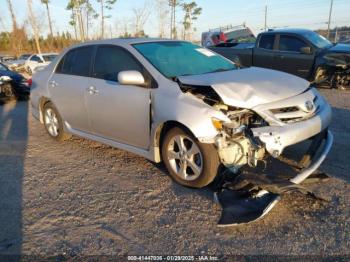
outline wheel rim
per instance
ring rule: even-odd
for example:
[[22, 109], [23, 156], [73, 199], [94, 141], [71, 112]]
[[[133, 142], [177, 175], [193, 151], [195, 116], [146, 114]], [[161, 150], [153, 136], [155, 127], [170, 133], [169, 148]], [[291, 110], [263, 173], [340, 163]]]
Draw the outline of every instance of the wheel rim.
[[172, 169], [178, 177], [185, 180], [190, 181], [197, 179], [201, 175], [203, 168], [203, 158], [200, 150], [197, 144], [189, 137], [185, 135], [177, 135], [172, 137], [168, 145], [167, 151], [168, 161]]
[[49, 108], [45, 110], [45, 115], [44, 120], [45, 118], [45, 124], [46, 128], [51, 136], [56, 137], [58, 136], [59, 132], [59, 125], [57, 116], [55, 112], [50, 108]]

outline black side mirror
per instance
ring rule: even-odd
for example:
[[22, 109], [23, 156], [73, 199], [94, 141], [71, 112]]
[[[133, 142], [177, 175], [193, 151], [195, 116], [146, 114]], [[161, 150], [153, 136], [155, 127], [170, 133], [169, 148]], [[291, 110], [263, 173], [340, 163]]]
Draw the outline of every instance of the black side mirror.
[[301, 49], [300, 47], [300, 52], [303, 54], [311, 54], [312, 52], [311, 47], [302, 47]]

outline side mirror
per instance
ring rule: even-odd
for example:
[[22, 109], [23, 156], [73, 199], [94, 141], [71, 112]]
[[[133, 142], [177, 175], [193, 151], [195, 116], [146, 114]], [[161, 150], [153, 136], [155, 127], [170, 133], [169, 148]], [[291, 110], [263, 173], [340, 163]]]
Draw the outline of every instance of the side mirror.
[[38, 60], [38, 63], [44, 63], [44, 61], [40, 60]]
[[130, 85], [145, 86], [146, 84], [145, 80], [143, 76], [140, 72], [134, 70], [131, 70], [127, 71], [123, 71], [119, 72], [118, 77], [118, 82], [121, 84], [126, 85]]
[[312, 52], [311, 47], [302, 47], [301, 49], [300, 47], [300, 52], [303, 54], [311, 54]]

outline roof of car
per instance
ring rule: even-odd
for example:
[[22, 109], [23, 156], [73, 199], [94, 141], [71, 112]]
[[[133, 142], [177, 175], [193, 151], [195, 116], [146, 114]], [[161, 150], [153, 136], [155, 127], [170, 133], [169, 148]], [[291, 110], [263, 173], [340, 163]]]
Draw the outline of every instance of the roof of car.
[[290, 33], [301, 34], [313, 32], [314, 31], [306, 29], [292, 28], [282, 28], [278, 29], [272, 29], [266, 32], [263, 33]]
[[184, 41], [182, 40], [177, 40], [158, 38], [111, 38], [113, 39], [108, 39], [89, 41], [77, 44], [73, 46], [69, 47], [69, 48], [87, 45], [96, 44], [105, 44], [124, 45], [130, 45], [134, 44], [152, 42], [171, 41]]
[[40, 53], [40, 55], [56, 55], [59, 53], [52, 52], [50, 53]]

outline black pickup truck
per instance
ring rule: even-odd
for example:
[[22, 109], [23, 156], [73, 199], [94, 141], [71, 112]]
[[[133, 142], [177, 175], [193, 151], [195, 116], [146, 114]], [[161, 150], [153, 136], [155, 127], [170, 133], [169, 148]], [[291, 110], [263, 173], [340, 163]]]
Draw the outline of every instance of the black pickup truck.
[[208, 48], [214, 51], [237, 63], [239, 66], [246, 67], [254, 66], [268, 68], [282, 71], [299, 76], [319, 86], [346, 89], [350, 89], [350, 45], [346, 44], [334, 44], [318, 34], [312, 31], [303, 29], [279, 29], [277, 30], [272, 30], [259, 34], [255, 43], [224, 43]]

